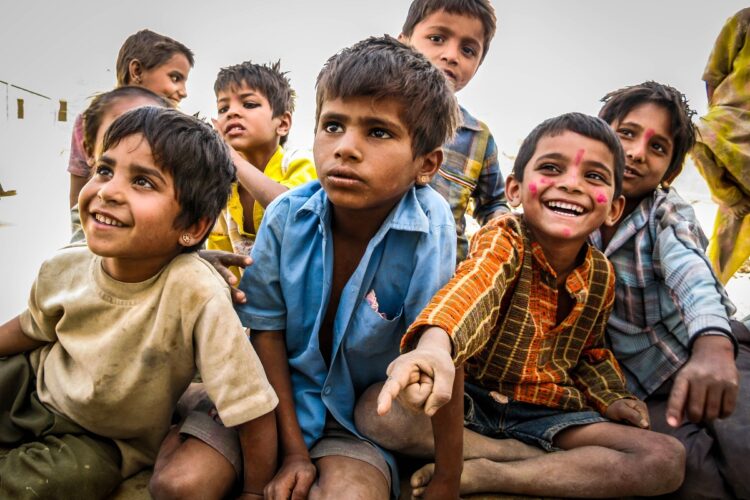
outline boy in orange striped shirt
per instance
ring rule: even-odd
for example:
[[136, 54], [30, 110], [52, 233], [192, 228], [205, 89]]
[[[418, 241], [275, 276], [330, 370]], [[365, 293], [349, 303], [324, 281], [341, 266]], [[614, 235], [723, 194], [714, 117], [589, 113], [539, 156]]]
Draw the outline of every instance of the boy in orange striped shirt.
[[[461, 494], [494, 491], [531, 495], [600, 497], [663, 494], [676, 489], [682, 481], [684, 450], [677, 440], [645, 430], [649, 427], [647, 407], [628, 392], [621, 372], [610, 350], [605, 347], [604, 332], [614, 299], [614, 270], [604, 255], [586, 242], [589, 234], [600, 226], [614, 224], [622, 212], [625, 202], [620, 193], [625, 162], [619, 139], [603, 120], [573, 112], [541, 123], [524, 141], [505, 186], [511, 206], [523, 205], [523, 215], [506, 215], [490, 222], [473, 237], [469, 258], [460, 265], [453, 279], [440, 291], [405, 334], [401, 350], [409, 350], [424, 332], [445, 332], [451, 339], [453, 360], [458, 367], [465, 362], [464, 455]], [[363, 410], [357, 422], [361, 432], [387, 448], [428, 457], [432, 450], [430, 421], [398, 403], [386, 417], [367, 417]], [[434, 474], [430, 464], [411, 476], [415, 495], [420, 495]], [[563, 464], [539, 450], [572, 450]], [[499, 438], [513, 438], [538, 448], [524, 448]]]

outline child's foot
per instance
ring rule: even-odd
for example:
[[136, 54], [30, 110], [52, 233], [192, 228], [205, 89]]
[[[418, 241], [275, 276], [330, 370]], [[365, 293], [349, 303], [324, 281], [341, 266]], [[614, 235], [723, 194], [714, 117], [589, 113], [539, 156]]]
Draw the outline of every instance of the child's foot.
[[[484, 458], [464, 460], [460, 484], [460, 494], [463, 495], [477, 493], [486, 491], [486, 487], [482, 485], [482, 478], [493, 477], [497, 474], [498, 463]], [[412, 474], [410, 481], [413, 496], [418, 498], [422, 496], [434, 474], [435, 464], [431, 463], [421, 468]]]

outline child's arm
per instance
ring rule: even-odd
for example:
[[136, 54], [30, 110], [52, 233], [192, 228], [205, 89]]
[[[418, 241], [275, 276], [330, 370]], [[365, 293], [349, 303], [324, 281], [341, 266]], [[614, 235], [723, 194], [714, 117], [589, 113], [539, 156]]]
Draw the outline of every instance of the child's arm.
[[437, 411], [431, 419], [435, 444], [435, 472], [423, 496], [425, 498], [458, 498], [463, 461], [463, 424], [464, 420], [463, 405], [464, 383], [463, 364], [456, 368], [451, 400]]
[[27, 336], [22, 330], [19, 316], [17, 316], [0, 326], [0, 357], [12, 355], [31, 350], [36, 348], [44, 344], [44, 342], [33, 339]]
[[682, 422], [685, 411], [690, 422], [711, 421], [717, 418], [724, 418], [730, 415], [734, 409], [738, 391], [739, 378], [734, 358], [734, 345], [726, 335], [702, 335], [693, 342], [691, 355], [688, 361], [676, 375], [667, 406], [667, 423], [673, 427], [678, 427]]
[[244, 474], [243, 489], [240, 498], [263, 498], [264, 487], [271, 481], [276, 470], [277, 462], [277, 432], [274, 411], [237, 426], [241, 445], [244, 467]]
[[[274, 199], [288, 190], [287, 187], [275, 181], [267, 176], [260, 170], [250, 163], [235, 150], [230, 147], [231, 158], [237, 170], [237, 178], [239, 182], [263, 208], [266, 208]], [[252, 216], [253, 207], [243, 207], [248, 216]]]
[[279, 399], [279, 403], [275, 411], [280, 448], [280, 469], [265, 489], [266, 496], [273, 498], [306, 498], [318, 472], [310, 458], [296, 415], [283, 331], [252, 331], [251, 338], [253, 345], [266, 371], [267, 376]]

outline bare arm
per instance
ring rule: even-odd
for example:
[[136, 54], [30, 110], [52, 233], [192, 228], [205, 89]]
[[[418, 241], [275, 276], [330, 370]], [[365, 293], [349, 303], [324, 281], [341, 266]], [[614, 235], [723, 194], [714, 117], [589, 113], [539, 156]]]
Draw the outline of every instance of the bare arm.
[[0, 356], [7, 356], [16, 354], [34, 349], [44, 344], [43, 342], [33, 339], [24, 334], [21, 328], [20, 320], [18, 315], [0, 327]]
[[265, 489], [265, 498], [306, 498], [309, 490], [316, 476], [316, 470], [310, 458], [296, 415], [284, 336], [282, 331], [252, 331], [251, 338], [253, 345], [264, 367], [267, 377], [277, 394], [279, 403], [275, 411], [280, 447], [281, 468]]
[[262, 497], [264, 488], [271, 480], [275, 473], [277, 465], [277, 432], [274, 412], [273, 411], [240, 425], [238, 428], [243, 457], [244, 469], [243, 495]]
[[78, 203], [78, 197], [81, 190], [83, 186], [90, 180], [86, 177], [81, 177], [70, 173], [70, 180], [69, 203], [71, 208]]
[[[237, 177], [239, 182], [264, 209], [277, 197], [288, 190], [288, 188], [273, 180], [267, 176], [259, 169], [250, 163], [237, 152], [234, 149], [230, 148], [232, 160], [237, 170]], [[252, 214], [252, 207], [242, 207], [250, 214]]]
[[453, 384], [451, 400], [437, 411], [432, 418], [432, 422], [435, 444], [435, 473], [424, 494], [424, 498], [458, 498], [463, 461], [463, 385], [464, 381], [463, 366], [457, 367]]

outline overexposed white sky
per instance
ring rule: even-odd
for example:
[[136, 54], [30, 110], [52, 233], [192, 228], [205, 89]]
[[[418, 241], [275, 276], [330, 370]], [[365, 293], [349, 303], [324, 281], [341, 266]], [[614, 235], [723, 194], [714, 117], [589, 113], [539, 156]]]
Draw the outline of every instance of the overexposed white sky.
[[[34, 276], [43, 259], [67, 242], [69, 230], [67, 159], [73, 115], [85, 108], [87, 97], [115, 86], [114, 65], [119, 47], [127, 36], [145, 27], [180, 40], [194, 51], [197, 61], [188, 81], [188, 97], [181, 105], [186, 112], [215, 116], [213, 84], [218, 68], [250, 59], [259, 63], [280, 59], [299, 96], [289, 146], [307, 148], [312, 147], [315, 77], [326, 59], [340, 49], [370, 35], [398, 34], [408, 8], [409, 0], [382, 0], [376, 3], [357, 0], [227, 0], [222, 2], [141, 0], [120, 1], [102, 0], [4, 0], [0, 5], [0, 79], [51, 97], [49, 102], [0, 85], [0, 183], [6, 189], [17, 189], [18, 195], [0, 200], [0, 323], [23, 308]], [[715, 39], [726, 19], [746, 5], [741, 0], [494, 0], [500, 26], [486, 58], [474, 79], [457, 95], [462, 105], [490, 126], [502, 154], [514, 155], [524, 136], [541, 120], [568, 111], [598, 112], [600, 96], [619, 87], [651, 79], [670, 84], [684, 91], [700, 114], [706, 110], [704, 86], [700, 78]], [[71, 114], [67, 123], [54, 121], [57, 99], [69, 100]], [[15, 96], [26, 98], [26, 119], [16, 120]], [[507, 175], [513, 162], [501, 155], [501, 169]], [[686, 171], [683, 181], [698, 185], [703, 181]]]
[[[132, 0], [125, 2], [82, 0], [67, 2], [10, 0], [0, 7], [3, 28], [0, 32], [0, 78], [57, 98], [69, 98], [74, 109], [82, 107], [87, 96], [110, 88], [115, 84], [114, 63], [119, 46], [129, 34], [146, 27], [180, 40], [196, 53], [196, 64], [188, 83], [189, 96], [182, 106], [188, 112], [214, 113], [213, 81], [219, 68], [249, 59], [260, 62], [280, 59], [300, 97], [290, 143], [299, 147], [311, 146], [314, 108], [314, 78], [325, 60], [337, 50], [372, 34], [398, 34], [409, 4], [408, 0], [382, 0], [376, 3], [357, 0], [230, 0], [225, 2]], [[740, 0], [629, 0], [495, 0], [500, 25], [487, 57], [474, 79], [459, 95], [460, 102], [489, 125], [503, 151], [512, 154], [525, 134], [542, 119], [571, 110], [596, 113], [599, 96], [618, 87], [652, 78], [673, 85], [687, 93], [696, 107], [705, 110], [705, 99], [700, 76], [713, 43], [725, 19], [746, 5]]]

